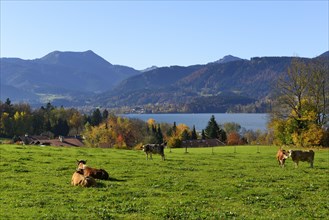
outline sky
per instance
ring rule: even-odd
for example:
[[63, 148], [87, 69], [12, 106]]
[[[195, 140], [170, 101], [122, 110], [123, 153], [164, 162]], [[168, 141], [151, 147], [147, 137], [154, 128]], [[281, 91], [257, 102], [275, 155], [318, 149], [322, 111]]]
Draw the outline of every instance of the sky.
[[315, 1], [195, 1], [78, 1], [17, 1], [1, 0], [1, 20], [0, 57], [18, 57], [24, 59], [31, 59], [40, 58], [53, 51], [74, 51], [79, 52], [91, 50], [113, 64], [129, 66], [141, 70], [154, 65], [159, 67], [175, 65], [186, 66], [196, 64], [203, 64], [215, 61], [227, 55], [231, 55], [246, 59], [253, 57], [272, 56], [286, 56], [315, 57], [329, 50], [329, 0]]

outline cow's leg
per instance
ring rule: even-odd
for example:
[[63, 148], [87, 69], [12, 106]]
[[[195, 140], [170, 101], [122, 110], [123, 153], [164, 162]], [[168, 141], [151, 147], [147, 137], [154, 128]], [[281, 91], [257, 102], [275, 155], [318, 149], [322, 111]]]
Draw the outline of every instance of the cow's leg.
[[150, 159], [153, 160], [151, 151], [150, 154]]

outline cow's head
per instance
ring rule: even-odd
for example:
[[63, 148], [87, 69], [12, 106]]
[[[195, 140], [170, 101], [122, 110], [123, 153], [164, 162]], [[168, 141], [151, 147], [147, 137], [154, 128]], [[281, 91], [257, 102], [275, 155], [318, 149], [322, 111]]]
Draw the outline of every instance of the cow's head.
[[77, 170], [80, 169], [84, 169], [86, 166], [86, 162], [88, 161], [84, 160], [77, 160], [77, 164], [78, 166]]
[[77, 160], [77, 164], [79, 165], [80, 164], [86, 164], [87, 162], [87, 160]]
[[292, 156], [293, 152], [293, 150], [288, 150], [288, 158]]
[[289, 152], [285, 151], [287, 150], [281, 149], [280, 149], [282, 153], [283, 159], [285, 159], [289, 158]]

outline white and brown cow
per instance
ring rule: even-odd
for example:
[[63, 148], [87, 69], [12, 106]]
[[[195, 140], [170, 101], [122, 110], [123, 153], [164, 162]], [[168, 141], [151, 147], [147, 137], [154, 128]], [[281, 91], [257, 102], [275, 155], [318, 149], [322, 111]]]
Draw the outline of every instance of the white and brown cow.
[[289, 150], [288, 153], [289, 153], [289, 157], [291, 157], [295, 164], [295, 167], [299, 167], [298, 166], [299, 161], [303, 161], [302, 162], [306, 161], [310, 163], [310, 167], [313, 168], [314, 158], [315, 153], [314, 152], [313, 150], [306, 151], [296, 150]]
[[277, 153], [276, 157], [280, 166], [283, 168], [285, 165], [285, 161], [289, 156], [285, 149], [280, 148]]
[[145, 152], [147, 160], [148, 160], [148, 155], [150, 155], [150, 159], [152, 159], [152, 154], [160, 154], [162, 158], [162, 160], [166, 160], [165, 159], [164, 149], [166, 145], [165, 143], [161, 144], [147, 144], [143, 145], [143, 151]]

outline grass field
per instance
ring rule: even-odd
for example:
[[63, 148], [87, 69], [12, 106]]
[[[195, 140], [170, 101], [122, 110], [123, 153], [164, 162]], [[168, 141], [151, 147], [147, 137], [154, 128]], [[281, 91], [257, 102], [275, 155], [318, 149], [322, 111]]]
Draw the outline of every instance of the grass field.
[[[6, 145], [0, 145], [1, 192], [0, 201], [0, 219], [328, 219], [329, 213], [329, 151], [325, 149], [315, 151], [315, 161], [313, 170], [307, 163], [300, 163], [300, 167], [295, 169], [291, 159], [287, 159], [285, 168], [280, 168], [275, 159], [277, 147], [260, 146], [258, 151], [258, 146], [242, 146], [236, 147], [236, 154], [233, 147], [216, 147], [212, 155], [212, 148], [189, 149], [188, 153], [184, 153], [185, 149], [173, 149], [171, 153], [166, 149], [167, 161], [161, 161], [160, 155], [154, 155], [152, 160], [147, 161], [142, 151], [135, 151], [108, 149], [84, 148], [70, 148]], [[75, 187], [70, 185], [71, 177], [76, 167], [76, 159], [87, 159], [90, 166], [107, 170], [111, 177], [111, 181], [98, 181], [98, 187], [94, 188]]]

